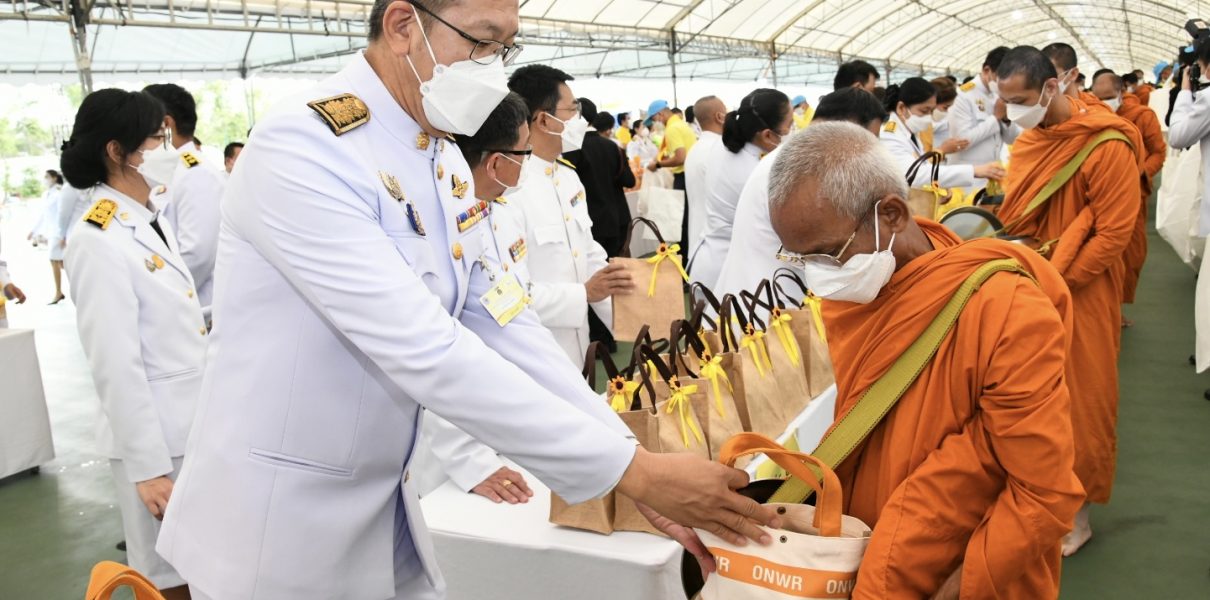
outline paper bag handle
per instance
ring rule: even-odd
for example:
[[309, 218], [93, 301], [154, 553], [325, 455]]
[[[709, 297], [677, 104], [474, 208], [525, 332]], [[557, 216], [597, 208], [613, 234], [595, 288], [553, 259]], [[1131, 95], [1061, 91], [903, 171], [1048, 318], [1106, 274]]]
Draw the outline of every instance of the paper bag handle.
[[670, 341], [669, 355], [674, 374], [678, 374], [678, 366], [684, 377], [696, 378], [698, 376], [684, 361], [684, 356], [680, 350], [680, 341], [685, 339], [687, 352], [690, 348], [700, 357], [709, 357], [709, 352], [699, 335], [697, 330], [691, 326], [689, 321], [683, 320], [677, 320], [672, 323], [669, 341]]
[[627, 234], [619, 256], [625, 258], [631, 258], [630, 246], [634, 230], [637, 224], [642, 223], [646, 225], [655, 235], [660, 244], [667, 244], [661, 233], [657, 225], [652, 221], [643, 217], [635, 217], [630, 223], [627, 228]]
[[740, 323], [741, 333], [746, 333], [749, 323], [744, 314], [744, 310], [739, 301], [733, 294], [728, 294], [723, 297], [719, 313], [718, 331], [722, 342], [724, 352], [739, 352], [739, 339], [736, 335], [731, 322], [732, 317]]
[[[725, 442], [719, 454], [719, 461], [732, 467], [738, 458], [758, 454], [764, 454], [790, 474], [812, 485], [817, 497], [813, 526], [825, 537], [840, 537], [842, 528], [843, 495], [838, 476], [824, 462], [808, 454], [788, 450], [770, 438], [756, 433], [740, 433]], [[816, 468], [823, 476], [822, 486], [811, 468]]]
[[707, 287], [699, 282], [693, 282], [690, 287], [690, 297], [695, 299], [699, 293], [702, 296], [698, 303], [703, 303], [700, 314], [695, 307], [694, 317], [690, 320], [694, 326], [700, 327], [701, 321], [704, 320], [718, 331], [718, 326], [704, 310], [706, 305], [713, 309], [716, 315], [721, 313], [721, 305], [716, 295]]
[[914, 182], [919, 170], [925, 162], [931, 162], [931, 169], [929, 185], [939, 180], [939, 171], [943, 156], [938, 152], [929, 152], [923, 154], [912, 163], [906, 172], [905, 177], [909, 186], [914, 186]]
[[787, 293], [780, 283], [783, 280], [787, 280], [795, 284], [800, 291], [802, 298], [807, 296], [811, 293], [802, 278], [797, 272], [791, 269], [783, 267], [778, 269], [774, 274], [773, 285], [780, 308], [785, 309], [791, 306], [798, 306], [802, 300], [795, 301], [791, 294]]

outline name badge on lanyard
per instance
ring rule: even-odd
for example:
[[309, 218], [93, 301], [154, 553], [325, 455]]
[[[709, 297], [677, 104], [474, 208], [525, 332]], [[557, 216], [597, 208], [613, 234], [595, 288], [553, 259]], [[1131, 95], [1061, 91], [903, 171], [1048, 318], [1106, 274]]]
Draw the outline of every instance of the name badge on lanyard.
[[527, 304], [527, 294], [515, 276], [505, 276], [493, 287], [487, 293], [480, 297], [480, 301], [497, 323], [503, 327], [517, 317], [524, 309]]

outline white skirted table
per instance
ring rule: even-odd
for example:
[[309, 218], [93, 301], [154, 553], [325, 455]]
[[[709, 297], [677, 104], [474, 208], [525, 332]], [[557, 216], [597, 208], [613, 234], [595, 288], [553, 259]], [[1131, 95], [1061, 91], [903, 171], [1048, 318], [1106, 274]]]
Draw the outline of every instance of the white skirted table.
[[[420, 501], [434, 540], [438, 561], [448, 586], [447, 600], [531, 600], [535, 598], [575, 598], [579, 600], [685, 600], [681, 577], [681, 547], [674, 541], [644, 533], [618, 532], [608, 536], [555, 526], [548, 522], [549, 490], [528, 473], [524, 474], [535, 494], [527, 505], [495, 504], [477, 495], [464, 493], [447, 481]], [[792, 424], [782, 440], [797, 435], [800, 448], [813, 448], [832, 421], [835, 393], [834, 386], [812, 402]], [[760, 463], [755, 460], [750, 468], [753, 473]]]
[[48, 413], [35, 344], [33, 329], [0, 329], [0, 478], [29, 470], [53, 459], [54, 451]]

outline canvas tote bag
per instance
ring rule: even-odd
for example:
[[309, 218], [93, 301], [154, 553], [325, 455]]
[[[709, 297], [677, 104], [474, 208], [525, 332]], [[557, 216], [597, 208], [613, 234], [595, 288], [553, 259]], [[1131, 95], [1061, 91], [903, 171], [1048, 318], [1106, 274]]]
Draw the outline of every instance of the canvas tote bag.
[[[803, 365], [811, 397], [816, 398], [836, 382], [827, 343], [826, 330], [822, 316], [822, 300], [810, 293], [800, 276], [792, 270], [782, 268], [775, 273], [773, 289], [777, 297], [778, 307], [792, 318], [789, 322], [790, 329], [798, 342], [803, 356]], [[796, 296], [792, 292], [788, 293], [782, 286], [783, 282], [796, 287], [801, 301], [795, 300]]]
[[[658, 331], [664, 331], [673, 321], [686, 318], [683, 282], [688, 281], [678, 244], [668, 244], [660, 233], [659, 228], [651, 221], [639, 216], [630, 223], [622, 255], [612, 260], [624, 267], [636, 286], [632, 293], [613, 296], [613, 335], [622, 338], [634, 338], [644, 325], [650, 325]], [[660, 244], [654, 255], [647, 258], [631, 258], [629, 251], [630, 242], [636, 226], [641, 223], [655, 234]]]
[[749, 318], [755, 329], [764, 331], [764, 338], [774, 377], [782, 402], [784, 414], [791, 421], [804, 411], [813, 397], [809, 388], [802, 350], [792, 330], [793, 315], [782, 311], [775, 301], [772, 283], [767, 279], [761, 281], [753, 293], [743, 291], [742, 295], [749, 311]]
[[[747, 433], [734, 437], [722, 449], [720, 461], [731, 466], [737, 457], [764, 454], [787, 471], [810, 482], [818, 495], [816, 506], [801, 504], [772, 504], [783, 523], [781, 529], [764, 528], [775, 540], [769, 547], [750, 543], [743, 546], [736, 546], [706, 531], [698, 530], [698, 534], [716, 561], [717, 571], [709, 576], [700, 595], [701, 600], [773, 600], [850, 598], [856, 582], [858, 570], [868, 544], [871, 528], [855, 517], [843, 515], [843, 494], [838, 477], [825, 463], [807, 454], [787, 450], [772, 440], [756, 434]], [[808, 465], [815, 467], [822, 474], [822, 483], [813, 475]]]

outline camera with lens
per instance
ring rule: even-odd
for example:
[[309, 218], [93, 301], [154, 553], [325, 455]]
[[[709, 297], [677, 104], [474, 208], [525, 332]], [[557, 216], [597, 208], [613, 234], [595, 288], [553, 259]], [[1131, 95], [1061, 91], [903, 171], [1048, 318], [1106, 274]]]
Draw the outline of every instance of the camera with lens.
[[[1185, 25], [1185, 30], [1193, 38], [1191, 43], [1178, 49], [1178, 63], [1180, 67], [1179, 71], [1189, 70], [1189, 78], [1194, 92], [1206, 87], [1201, 80], [1201, 69], [1196, 60], [1198, 48], [1203, 44], [1210, 43], [1210, 24], [1201, 19], [1191, 19]], [[1181, 73], [1177, 72], [1177, 81], [1181, 81]]]

